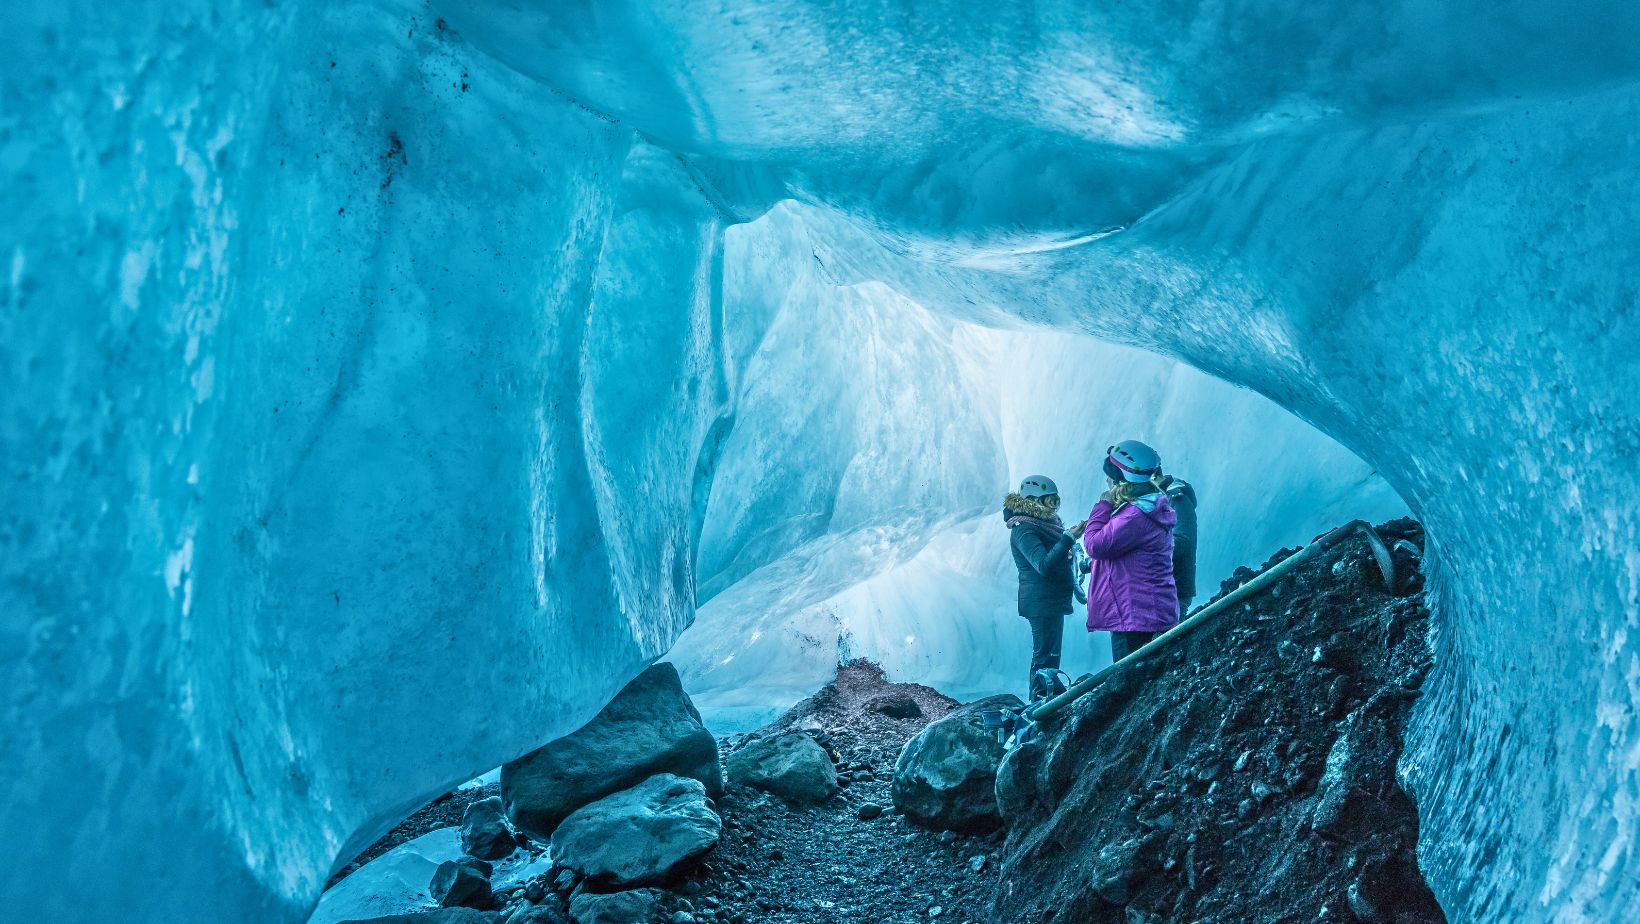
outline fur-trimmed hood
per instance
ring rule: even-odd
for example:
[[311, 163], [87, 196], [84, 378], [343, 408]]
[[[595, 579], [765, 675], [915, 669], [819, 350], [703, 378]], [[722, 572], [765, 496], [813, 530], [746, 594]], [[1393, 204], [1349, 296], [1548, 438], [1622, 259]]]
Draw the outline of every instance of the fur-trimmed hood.
[[1063, 528], [1062, 522], [1055, 510], [1037, 498], [1027, 497], [1016, 492], [1007, 495], [1004, 502], [1003, 514], [1009, 528], [1013, 528], [1019, 518], [1031, 518], [1058, 528]]

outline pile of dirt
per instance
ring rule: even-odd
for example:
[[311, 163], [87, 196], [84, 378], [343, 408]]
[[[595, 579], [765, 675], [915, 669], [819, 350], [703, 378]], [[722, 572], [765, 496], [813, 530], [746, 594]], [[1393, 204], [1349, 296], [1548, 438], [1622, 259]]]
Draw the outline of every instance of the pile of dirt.
[[[1395, 777], [1403, 730], [1431, 660], [1426, 638], [1428, 616], [1421, 595], [1399, 596], [1385, 590], [1364, 541], [1356, 537], [1297, 567], [1293, 574], [1184, 639], [1158, 659], [1117, 669], [1099, 689], [1077, 701], [1041, 736], [1010, 753], [999, 776], [998, 793], [1009, 828], [991, 920], [1131, 924], [1170, 921], [1349, 922], [1423, 924], [1445, 920], [1416, 863], [1417, 811]], [[1422, 531], [1414, 521], [1400, 520], [1378, 528], [1395, 551], [1403, 594], [1419, 589]], [[1245, 571], [1226, 583], [1226, 591], [1252, 575]]]
[[795, 807], [760, 792], [732, 785], [719, 805], [726, 829], [724, 838], [701, 872], [682, 888], [697, 920], [770, 924], [969, 922], [982, 921], [993, 890], [1000, 835], [976, 838], [919, 829], [894, 812], [890, 792], [895, 761], [906, 742], [930, 722], [946, 716], [958, 703], [925, 686], [887, 683], [879, 666], [858, 660], [840, 668], [835, 680], [757, 733], [723, 739], [724, 758], [754, 738], [798, 730], [814, 736], [834, 758], [845, 788], [820, 805]]

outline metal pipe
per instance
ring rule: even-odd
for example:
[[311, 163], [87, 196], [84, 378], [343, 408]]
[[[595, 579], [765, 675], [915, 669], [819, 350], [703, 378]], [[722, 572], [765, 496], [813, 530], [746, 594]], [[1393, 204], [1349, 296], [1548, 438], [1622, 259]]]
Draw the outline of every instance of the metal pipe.
[[1386, 546], [1370, 524], [1362, 520], [1355, 520], [1328, 532], [1310, 544], [1194, 614], [1120, 661], [1072, 685], [1064, 692], [1026, 711], [1025, 716], [1034, 722], [1041, 723], [1051, 719], [1070, 703], [1101, 685], [1118, 666], [1149, 660], [1206, 624], [1208, 620], [1280, 580], [1300, 564], [1335, 546], [1353, 533], [1360, 532], [1366, 537], [1388, 589], [1393, 593], [1395, 578], [1393, 563]]

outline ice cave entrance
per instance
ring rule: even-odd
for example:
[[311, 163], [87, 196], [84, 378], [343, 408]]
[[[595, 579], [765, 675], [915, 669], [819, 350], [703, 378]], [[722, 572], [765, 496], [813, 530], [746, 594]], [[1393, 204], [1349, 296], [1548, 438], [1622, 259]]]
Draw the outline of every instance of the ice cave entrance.
[[[1161, 449], [1168, 470], [1196, 484], [1201, 501], [1200, 585], [1209, 593], [1240, 564], [1255, 564], [1280, 547], [1297, 545], [1350, 518], [1381, 520], [1405, 513], [1405, 504], [1368, 464], [1274, 403], [1167, 357], [1047, 328], [989, 326], [942, 315], [880, 283], [838, 284], [802, 238], [801, 209], [785, 204], [757, 220], [726, 231], [724, 309], [732, 337], [737, 325], [762, 325], [743, 365], [734, 431], [721, 450], [701, 538], [697, 619], [669, 655], [714, 726], [727, 731], [758, 723], [824, 683], [839, 661], [865, 656], [883, 665], [894, 679], [926, 683], [964, 698], [1013, 689], [1028, 658], [1028, 640], [1014, 610], [1015, 579], [998, 513], [1002, 495], [1028, 473], [1048, 473], [1061, 485], [1068, 514], [1080, 518], [1103, 491], [1102, 448], [1122, 438], [1143, 438]], [[1073, 631], [1066, 668], [1074, 675], [1109, 661], [1104, 636]]]

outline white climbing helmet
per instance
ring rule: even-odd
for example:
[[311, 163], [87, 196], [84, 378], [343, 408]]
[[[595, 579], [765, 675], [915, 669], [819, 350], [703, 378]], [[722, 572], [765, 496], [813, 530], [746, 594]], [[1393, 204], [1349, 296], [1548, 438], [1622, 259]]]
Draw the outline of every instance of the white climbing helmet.
[[1029, 498], [1035, 498], [1058, 494], [1058, 488], [1054, 481], [1046, 476], [1040, 475], [1033, 475], [1023, 479], [1018, 492], [1023, 496]]

